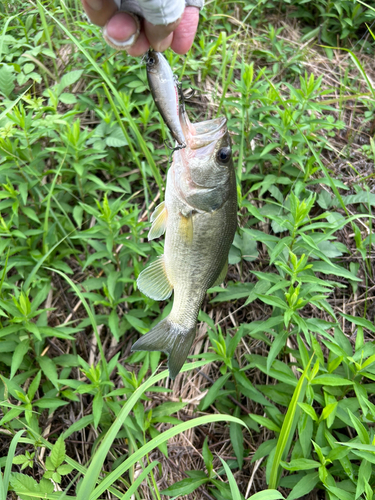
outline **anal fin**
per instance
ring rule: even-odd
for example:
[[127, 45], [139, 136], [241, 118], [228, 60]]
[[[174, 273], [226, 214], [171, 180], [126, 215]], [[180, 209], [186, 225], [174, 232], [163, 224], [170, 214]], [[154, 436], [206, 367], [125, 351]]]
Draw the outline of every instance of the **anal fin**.
[[164, 255], [159, 257], [145, 269], [140, 274], [137, 280], [137, 284], [140, 291], [147, 296], [155, 300], [164, 300], [170, 297], [172, 293], [173, 287], [169, 280], [165, 269], [164, 260]]
[[152, 227], [151, 228], [148, 235], [148, 240], [150, 241], [159, 237], [164, 234], [166, 229], [167, 219], [167, 211], [165, 207], [165, 202], [158, 205], [151, 216]]
[[228, 268], [228, 262], [226, 262], [218, 277], [215, 281], [213, 285], [211, 286], [216, 286], [221, 284], [224, 280], [227, 274]]

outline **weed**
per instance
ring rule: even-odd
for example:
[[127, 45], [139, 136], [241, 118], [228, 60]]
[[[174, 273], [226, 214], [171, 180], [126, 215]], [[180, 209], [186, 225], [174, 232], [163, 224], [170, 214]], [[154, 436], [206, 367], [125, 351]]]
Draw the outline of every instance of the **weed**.
[[[193, 122], [225, 113], [232, 136], [238, 183], [239, 227], [230, 252], [227, 285], [212, 288], [199, 316], [201, 322], [191, 358], [173, 383], [160, 368], [166, 359], [160, 352], [130, 352], [131, 343], [169, 313], [171, 305], [162, 306], [138, 292], [135, 280], [146, 261], [163, 253], [163, 242], [146, 240], [149, 214], [163, 198], [168, 157], [162, 145], [168, 134], [148, 93], [144, 64], [104, 46], [99, 28], [84, 22], [78, 1], [48, 1], [0, 3], [0, 425], [0, 500], [5, 500], [9, 492], [23, 498], [69, 496], [94, 500], [107, 494], [124, 500], [169, 497], [266, 500], [323, 495], [330, 500], [372, 500], [374, 483], [374, 330], [373, 212], [374, 205], [374, 73], [370, 59], [372, 34], [364, 25], [373, 23], [374, 11], [361, 2], [265, 1], [238, 3], [209, 2], [203, 11], [195, 43], [187, 56], [166, 55], [175, 72], [199, 93], [187, 103]], [[326, 48], [313, 47], [313, 40], [326, 44]]]

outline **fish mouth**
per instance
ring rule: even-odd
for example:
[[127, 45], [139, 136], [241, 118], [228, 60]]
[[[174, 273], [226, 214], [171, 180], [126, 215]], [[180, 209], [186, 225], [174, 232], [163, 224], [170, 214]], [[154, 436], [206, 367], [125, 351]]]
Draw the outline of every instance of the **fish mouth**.
[[199, 149], [209, 145], [223, 137], [227, 133], [227, 129], [226, 125], [227, 121], [226, 117], [222, 116], [211, 120], [206, 120], [192, 124], [189, 119], [185, 107], [181, 105], [179, 115], [181, 125], [188, 147], [193, 150]]

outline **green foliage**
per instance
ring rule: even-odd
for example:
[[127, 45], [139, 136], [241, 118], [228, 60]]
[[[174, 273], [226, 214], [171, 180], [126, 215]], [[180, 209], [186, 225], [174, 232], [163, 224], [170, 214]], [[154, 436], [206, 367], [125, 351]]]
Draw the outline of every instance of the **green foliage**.
[[[239, 228], [230, 251], [227, 284], [212, 288], [199, 319], [208, 325], [208, 347], [183, 368], [187, 383], [199, 393], [179, 400], [180, 386], [165, 382], [166, 372], [157, 371], [164, 358], [160, 353], [137, 352], [129, 356], [129, 346], [138, 334], [146, 333], [169, 309], [140, 294], [135, 281], [148, 260], [163, 253], [163, 243], [145, 239], [151, 209], [163, 199], [168, 156], [161, 143], [169, 136], [148, 91], [144, 62], [116, 53], [102, 42], [100, 29], [83, 21], [79, 1], [30, 3], [0, 2], [0, 431], [4, 445], [0, 451], [0, 500], [13, 493], [23, 500], [69, 496], [93, 500], [109, 495], [123, 500], [198, 495], [204, 490], [217, 500], [299, 499], [316, 489], [329, 500], [371, 500], [374, 486], [374, 392], [373, 237], [374, 93], [372, 72], [363, 53], [372, 53], [365, 25], [373, 23], [375, 11], [360, 2], [308, 0], [206, 3], [195, 43], [186, 58], [167, 52], [167, 58], [185, 87], [210, 90], [208, 106], [204, 100], [188, 103], [192, 121], [226, 113], [232, 137], [238, 184]], [[177, 479], [164, 473], [166, 460], [176, 460], [168, 440], [198, 426], [203, 430], [195, 435], [196, 470], [187, 470]], [[316, 61], [312, 40], [331, 47], [342, 46], [332, 66], [324, 59], [328, 77]], [[249, 479], [254, 468], [269, 489], [254, 492]], [[288, 35], [296, 17], [303, 35], [297, 42]], [[216, 444], [222, 438], [226, 442], [225, 460]], [[337, 71], [336, 63], [345, 52], [347, 58]], [[193, 372], [210, 364], [212, 371]], [[268, 19], [270, 12], [278, 12], [279, 18]]]

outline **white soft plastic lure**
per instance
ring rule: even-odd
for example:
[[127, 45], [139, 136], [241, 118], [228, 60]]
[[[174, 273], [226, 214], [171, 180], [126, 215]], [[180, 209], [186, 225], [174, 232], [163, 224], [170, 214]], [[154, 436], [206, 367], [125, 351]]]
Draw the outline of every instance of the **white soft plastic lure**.
[[154, 101], [157, 107], [172, 135], [179, 145], [176, 149], [184, 148], [186, 144], [179, 118], [179, 91], [176, 79], [165, 57], [160, 53], [151, 49], [148, 51], [146, 64], [147, 70], [147, 75], [150, 88]]

